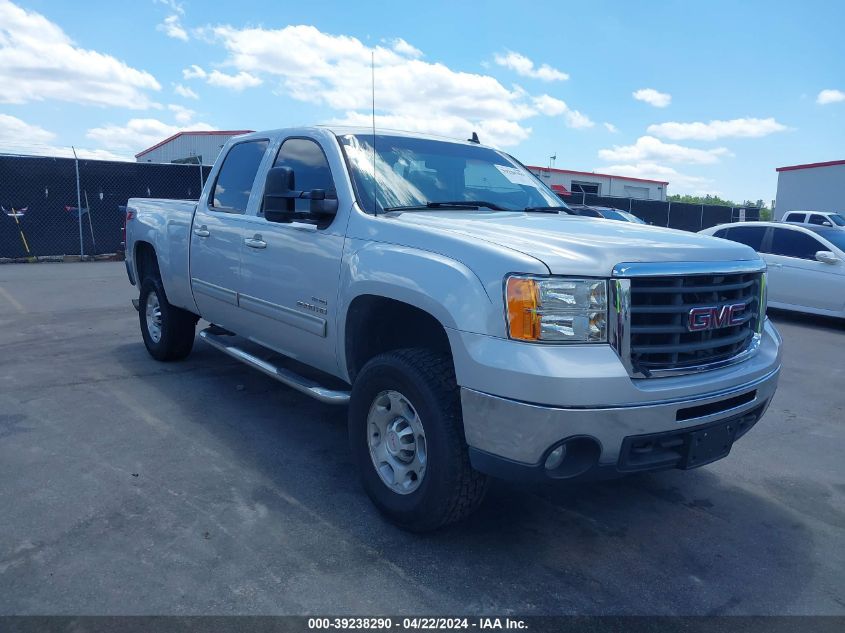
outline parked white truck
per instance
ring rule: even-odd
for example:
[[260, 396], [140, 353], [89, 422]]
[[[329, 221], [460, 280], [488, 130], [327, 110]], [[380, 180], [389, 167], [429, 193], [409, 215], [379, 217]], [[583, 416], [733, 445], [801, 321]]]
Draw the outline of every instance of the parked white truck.
[[386, 516], [406, 529], [429, 530], [464, 517], [480, 504], [489, 476], [537, 480], [591, 478], [671, 468], [690, 469], [719, 459], [762, 417], [775, 391], [781, 362], [780, 337], [766, 316], [765, 265], [750, 247], [676, 230], [567, 215], [565, 205], [538, 179], [508, 154], [472, 141], [452, 141], [416, 134], [316, 127], [260, 132], [231, 139], [220, 154], [198, 202], [134, 199], [128, 203], [126, 264], [130, 281], [139, 287], [138, 309], [143, 340], [152, 357], [165, 362], [189, 355], [200, 317], [213, 324], [199, 334], [209, 344], [293, 388], [327, 403], [347, 405], [350, 446], [367, 493]]

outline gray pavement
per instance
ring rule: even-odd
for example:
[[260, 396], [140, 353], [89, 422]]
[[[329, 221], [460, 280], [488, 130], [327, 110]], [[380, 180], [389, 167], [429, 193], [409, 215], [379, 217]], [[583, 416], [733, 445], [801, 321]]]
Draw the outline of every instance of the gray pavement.
[[0, 614], [513, 614], [845, 614], [845, 325], [831, 320], [773, 314], [786, 342], [785, 366], [779, 391], [766, 417], [719, 463], [691, 472], [673, 471], [602, 483], [532, 487], [495, 482], [481, 511], [465, 523], [431, 535], [414, 536], [395, 529], [377, 514], [359, 487], [346, 449], [345, 410], [316, 403], [198, 342], [189, 360], [174, 364], [157, 364], [145, 352], [130, 300], [134, 295], [121, 263], [0, 265]]

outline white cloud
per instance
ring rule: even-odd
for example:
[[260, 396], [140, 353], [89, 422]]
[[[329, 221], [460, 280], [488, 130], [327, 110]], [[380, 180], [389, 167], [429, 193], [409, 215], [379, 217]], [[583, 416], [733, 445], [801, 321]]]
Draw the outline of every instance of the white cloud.
[[835, 89], [825, 89], [820, 91], [817, 97], [816, 102], [821, 105], [825, 105], [845, 101], [845, 92]]
[[156, 30], [163, 32], [169, 37], [183, 41], [187, 41], [189, 38], [188, 34], [181, 24], [180, 16], [176, 14], [172, 14], [164, 19], [163, 22], [156, 26]]
[[719, 120], [712, 120], [708, 123], [698, 122], [684, 123], [672, 122], [650, 125], [647, 130], [650, 134], [674, 140], [684, 140], [689, 139], [707, 141], [733, 137], [755, 138], [786, 130], [788, 128], [770, 117], [765, 119], [751, 118], [741, 118], [723, 121]]
[[181, 124], [187, 124], [193, 121], [195, 115], [195, 111], [177, 104], [170, 104], [166, 107], [174, 114], [174, 119]]
[[207, 74], [204, 69], [197, 65], [193, 63], [190, 67], [183, 69], [182, 74], [184, 79], [191, 79], [198, 78], [203, 79], [207, 77]]
[[176, 0], [154, 0], [154, 4], [160, 4], [170, 9], [171, 11], [180, 15], [185, 15], [184, 5]]
[[[72, 147], [55, 145], [53, 141], [57, 138], [54, 133], [39, 126], [28, 123], [14, 116], [0, 114], [0, 152], [16, 154], [73, 157]], [[130, 160], [125, 154], [119, 154], [101, 149], [92, 149], [77, 148], [77, 155], [81, 158], [108, 160]]]
[[713, 189], [714, 180], [708, 178], [683, 174], [673, 168], [653, 163], [639, 163], [635, 164], [625, 164], [605, 166], [594, 168], [598, 171], [615, 175], [664, 181], [668, 181], [674, 192], [702, 195], [707, 193], [714, 194], [719, 193]]
[[210, 125], [202, 122], [179, 125], [172, 125], [153, 118], [135, 118], [128, 121], [125, 125], [109, 124], [89, 129], [86, 136], [107, 149], [127, 151], [135, 153], [155, 144], [180, 131], [191, 130], [208, 130], [214, 128]]
[[645, 102], [655, 107], [662, 108], [667, 107], [671, 102], [672, 96], [667, 93], [663, 93], [651, 88], [647, 88], [643, 89], [639, 89], [631, 94], [637, 100]]
[[590, 128], [594, 126], [594, 122], [585, 115], [578, 111], [569, 110], [564, 114], [564, 118], [568, 127], [579, 129]]
[[0, 94], [0, 103], [22, 104], [33, 101], [56, 100], [102, 106], [117, 106], [135, 109], [146, 109], [153, 105], [147, 91], [157, 91], [161, 86], [150, 73], [132, 67], [112, 56], [80, 47], [67, 36], [62, 29], [39, 13], [28, 11], [7, 0], [0, 0], [0, 85], [4, 86]]
[[544, 81], [564, 81], [569, 79], [569, 75], [552, 67], [547, 64], [543, 64], [536, 69], [533, 61], [527, 57], [519, 53], [509, 51], [504, 54], [496, 54], [493, 59], [497, 65], [511, 69], [520, 75]]
[[201, 67], [197, 65], [192, 65], [182, 71], [184, 79], [202, 79], [211, 85], [231, 89], [237, 91], [241, 91], [249, 87], [254, 87], [263, 83], [262, 79], [248, 72], [241, 71], [235, 75], [227, 74], [218, 70], [213, 70], [209, 73]]
[[45, 129], [38, 126], [29, 124], [18, 118], [4, 114], [0, 114], [0, 146], [6, 147], [12, 144], [19, 143], [23, 141], [35, 144], [42, 144], [50, 142], [55, 138], [55, 134]]
[[613, 124], [608, 122], [604, 122], [603, 124], [607, 131], [611, 133], [618, 133], [619, 131], [617, 127]]
[[174, 92], [178, 95], [187, 98], [196, 100], [200, 98], [195, 91], [188, 87], [181, 84], [176, 84], [174, 87]]
[[237, 91], [243, 91], [245, 88], [258, 86], [262, 83], [261, 79], [249, 73], [242, 71], [234, 75], [224, 73], [217, 70], [214, 70], [207, 75], [207, 82], [211, 85], [222, 87]]
[[545, 94], [533, 98], [533, 102], [538, 111], [548, 116], [554, 116], [562, 114], [569, 110], [568, 105], [563, 101]]
[[227, 50], [227, 57], [213, 65], [221, 70], [207, 72], [206, 67], [194, 65], [183, 70], [183, 77], [233, 87], [236, 78], [244, 88], [261, 82], [273, 87], [275, 93], [326, 107], [337, 112], [336, 119], [344, 122], [359, 121], [369, 124], [371, 113], [371, 54], [375, 62], [375, 101], [379, 124], [468, 138], [473, 131], [484, 132], [484, 142], [496, 145], [512, 145], [528, 137], [532, 130], [525, 120], [538, 116], [562, 116], [567, 125], [583, 128], [592, 124], [588, 117], [547, 95], [535, 98], [519, 87], [507, 88], [492, 76], [455, 70], [442, 63], [420, 59], [423, 52], [403, 40], [393, 39], [372, 47], [353, 37], [325, 33], [312, 26], [294, 25], [273, 29], [258, 27], [240, 28], [223, 25], [202, 28], [202, 38]]
[[418, 58], [423, 56], [422, 51], [410, 44], [402, 38], [396, 38], [391, 41], [391, 46], [394, 51], [401, 55], [413, 58]]
[[562, 115], [566, 125], [575, 129], [594, 127], [594, 122], [578, 111], [570, 109], [566, 102], [543, 93], [543, 95], [532, 98], [533, 105], [539, 113], [548, 116], [555, 116]]
[[599, 157], [604, 161], [637, 162], [663, 161], [672, 163], [710, 164], [718, 162], [721, 156], [730, 155], [729, 151], [723, 147], [705, 150], [665, 143], [652, 136], [643, 136], [638, 138], [634, 145], [624, 146], [615, 146], [611, 149], [603, 149], [599, 151]]

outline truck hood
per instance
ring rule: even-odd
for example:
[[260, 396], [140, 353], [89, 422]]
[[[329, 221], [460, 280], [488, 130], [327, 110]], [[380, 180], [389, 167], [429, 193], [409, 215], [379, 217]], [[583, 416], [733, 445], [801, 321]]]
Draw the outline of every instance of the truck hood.
[[684, 231], [617, 221], [565, 215], [512, 212], [483, 213], [437, 211], [433, 212], [408, 212], [395, 216], [398, 221], [436, 231], [482, 240], [529, 255], [543, 262], [553, 274], [609, 276], [615, 264], [635, 262], [716, 261], [755, 260], [760, 257], [749, 247], [722, 239]]

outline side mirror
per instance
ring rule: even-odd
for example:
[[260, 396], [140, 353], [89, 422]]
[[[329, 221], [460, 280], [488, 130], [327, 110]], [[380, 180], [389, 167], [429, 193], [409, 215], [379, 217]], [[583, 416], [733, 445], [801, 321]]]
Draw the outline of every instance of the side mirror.
[[816, 260], [823, 263], [832, 265], [839, 263], [839, 259], [834, 253], [830, 251], [825, 251], [824, 250], [816, 252], [815, 256]]
[[268, 221], [279, 222], [286, 221], [294, 210], [295, 199], [302, 193], [294, 190], [295, 183], [294, 172], [290, 167], [274, 167], [268, 170], [266, 177], [263, 200], [263, 209], [265, 217]]
[[831, 222], [825, 220], [825, 221], [822, 222], [822, 225], [827, 227], [831, 227], [832, 226]]
[[326, 190], [318, 189], [313, 189], [307, 196], [310, 200], [310, 213], [317, 215], [336, 215], [338, 208], [338, 202], [337, 197], [331, 198], [326, 197]]

